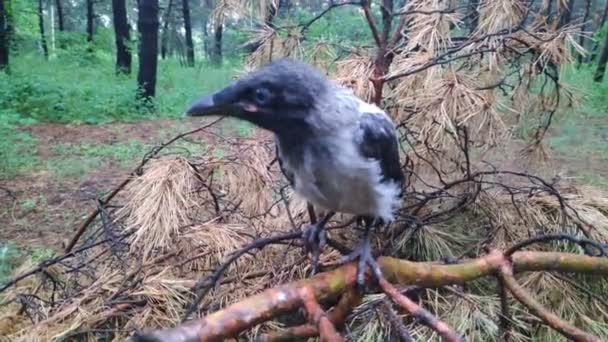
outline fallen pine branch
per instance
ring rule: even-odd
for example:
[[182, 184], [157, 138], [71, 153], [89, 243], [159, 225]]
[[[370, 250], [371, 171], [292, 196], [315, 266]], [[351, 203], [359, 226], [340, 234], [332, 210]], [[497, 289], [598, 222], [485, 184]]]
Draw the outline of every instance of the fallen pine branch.
[[[163, 149], [177, 141], [189, 135], [203, 131], [208, 128], [213, 126], [222, 120], [224, 118], [219, 118], [203, 126], [180, 134], [174, 137], [168, 141], [154, 148], [145, 155], [140, 163], [130, 174], [127, 178], [116, 187], [107, 195], [103, 199], [99, 199], [98, 202], [102, 205], [109, 203], [133, 178], [133, 177], [142, 173], [143, 168], [148, 162], [159, 154]], [[90, 213], [82, 224], [81, 224], [72, 238], [67, 244], [64, 251], [66, 254], [70, 252], [90, 225], [100, 213], [99, 207], [98, 207]]]
[[[199, 319], [192, 320], [172, 329], [153, 331], [147, 334], [134, 336], [134, 341], [165, 341], [169, 342], [204, 341], [215, 341], [235, 336], [259, 324], [270, 320], [277, 316], [303, 307], [304, 301], [301, 291], [309, 291], [317, 301], [323, 302], [337, 298], [355, 285], [356, 279], [356, 265], [352, 263], [317, 275], [311, 278], [272, 288], [233, 304], [221, 310]], [[533, 252], [529, 251], [515, 252], [509, 259], [500, 251], [494, 250], [484, 256], [476, 259], [468, 260], [458, 264], [444, 265], [432, 262], [414, 262], [388, 257], [380, 257], [378, 261], [386, 280], [394, 284], [436, 288], [447, 285], [460, 284], [484, 277], [495, 276], [500, 273], [504, 265], [512, 265], [513, 272], [550, 271], [608, 275], [608, 258], [557, 252]], [[578, 341], [587, 341], [584, 339], [574, 339]]]

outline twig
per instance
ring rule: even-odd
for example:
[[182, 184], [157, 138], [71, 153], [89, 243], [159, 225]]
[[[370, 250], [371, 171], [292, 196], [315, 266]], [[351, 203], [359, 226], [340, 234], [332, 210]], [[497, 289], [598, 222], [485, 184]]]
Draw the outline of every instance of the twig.
[[[2, 286], [0, 288], [0, 293], [4, 291], [22, 280], [27, 278], [38, 273], [42, 272], [50, 266], [58, 263], [74, 256], [82, 252], [108, 242], [112, 241], [112, 239], [105, 239], [82, 247], [78, 249], [54, 258], [43, 261], [38, 266], [33, 269], [14, 278]], [[131, 232], [121, 235], [121, 240], [133, 233]]]
[[18, 200], [17, 199], [17, 198], [13, 191], [8, 188], [0, 186], [0, 190], [3, 190], [6, 194], [9, 197], [14, 201]]
[[405, 326], [402, 321], [402, 320], [393, 309], [391, 304], [388, 300], [384, 299], [381, 304], [381, 314], [386, 317], [386, 318], [390, 323], [395, 330], [399, 338], [399, 342], [414, 342], [414, 340]]
[[510, 341], [511, 331], [511, 319], [510, 310], [509, 306], [507, 292], [503, 281], [500, 277], [498, 280], [498, 289], [500, 300], [501, 307], [499, 331], [499, 340], [506, 342]]
[[501, 265], [499, 275], [505, 286], [517, 300], [529, 309], [533, 314], [541, 319], [545, 323], [566, 337], [575, 341], [588, 342], [600, 342], [599, 338], [589, 334], [577, 328], [550, 312], [527, 293], [524, 288], [519, 285], [513, 275], [513, 268], [507, 261]]
[[[220, 117], [210, 123], [198, 128], [178, 135], [166, 142], [154, 148], [146, 154], [139, 165], [131, 172], [129, 177], [124, 180], [106, 196], [102, 199], [99, 199], [99, 202], [104, 205], [114, 198], [136, 175], [141, 174], [143, 167], [162, 150], [176, 141], [184, 137], [204, 130], [214, 125], [223, 120], [224, 117]], [[99, 208], [97, 208], [89, 214], [89, 215], [77, 230], [75, 234], [66, 247], [64, 251], [66, 253], [70, 252], [91, 223], [92, 223], [99, 213]]]
[[[302, 338], [309, 338], [319, 336], [319, 331], [316, 325], [310, 324], [305, 324], [299, 326], [288, 328], [284, 330], [263, 335], [258, 338], [258, 342], [287, 342]], [[350, 288], [340, 299], [337, 305], [328, 314], [330, 320], [337, 328], [341, 327], [354, 308], [360, 304], [362, 299], [361, 295], [354, 288]]]
[[337, 3], [332, 2], [330, 6], [329, 6], [314, 17], [308, 21], [299, 25], [302, 27], [302, 31], [303, 33], [314, 23], [329, 12], [334, 9], [340, 7], [350, 5], [361, 5], [361, 1], [346, 1]]
[[220, 279], [231, 264], [237, 260], [237, 259], [255, 249], [260, 250], [271, 244], [287, 240], [294, 239], [301, 237], [301, 231], [297, 231], [281, 235], [259, 239], [251, 243], [232, 253], [225, 262], [224, 262], [209, 276], [200, 279], [195, 286], [194, 290], [196, 294], [195, 299], [191, 304], [183, 317], [182, 322], [186, 321], [194, 311], [196, 311], [199, 305], [204, 298]]
[[368, 25], [372, 33], [372, 35], [377, 46], [379, 47], [383, 46], [384, 43], [378, 31], [377, 25], [374, 18], [372, 13], [371, 12], [370, 4], [370, 0], [362, 0], [361, 5], [363, 9], [365, 17], [368, 23]]
[[339, 342], [343, 341], [342, 337], [337, 332], [334, 326], [326, 314], [320, 306], [314, 296], [314, 293], [308, 288], [305, 287], [301, 289], [300, 294], [304, 307], [309, 317], [309, 321], [313, 324], [317, 326], [321, 340], [321, 341], [332, 342]]
[[556, 234], [552, 235], [544, 235], [532, 238], [521, 242], [515, 245], [508, 249], [505, 253], [506, 256], [509, 256], [518, 251], [524, 248], [537, 243], [542, 243], [559, 240], [564, 240], [576, 244], [580, 246], [584, 249], [586, 253], [589, 253], [588, 246], [592, 246], [599, 252], [598, 256], [602, 256], [604, 257], [608, 256], [608, 253], [602, 245], [596, 242], [592, 241], [588, 239], [583, 239], [577, 238], [571, 235], [565, 234]]
[[431, 313], [401, 293], [391, 284], [385, 278], [380, 278], [378, 281], [380, 288], [396, 303], [407, 312], [418, 319], [423, 324], [429, 327], [438, 333], [445, 341], [454, 342], [464, 341], [464, 339], [456, 334], [449, 326]]

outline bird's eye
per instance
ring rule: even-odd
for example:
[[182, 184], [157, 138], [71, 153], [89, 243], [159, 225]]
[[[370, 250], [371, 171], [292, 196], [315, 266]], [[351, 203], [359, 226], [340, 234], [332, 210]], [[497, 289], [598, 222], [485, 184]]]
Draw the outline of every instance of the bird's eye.
[[266, 88], [260, 88], [256, 90], [255, 94], [255, 98], [256, 102], [261, 105], [265, 105], [269, 103], [271, 98], [271, 96], [270, 91]]

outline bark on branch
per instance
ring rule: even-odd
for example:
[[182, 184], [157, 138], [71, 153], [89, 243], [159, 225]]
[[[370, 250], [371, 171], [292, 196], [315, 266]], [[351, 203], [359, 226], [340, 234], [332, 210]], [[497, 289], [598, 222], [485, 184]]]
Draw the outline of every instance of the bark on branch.
[[[356, 279], [356, 265], [352, 263], [318, 275], [312, 278], [290, 283], [270, 289], [236, 303], [200, 319], [195, 319], [173, 329], [154, 331], [146, 335], [135, 337], [140, 341], [214, 341], [231, 337], [277, 316], [303, 307], [304, 301], [302, 295], [303, 291], [312, 295], [319, 302], [334, 300], [354, 286]], [[430, 262], [413, 262], [387, 257], [380, 257], [378, 261], [386, 280], [395, 284], [425, 287], [438, 287], [454, 284], [460, 284], [487, 276], [494, 276], [500, 273], [505, 264], [511, 263], [514, 272], [541, 271], [552, 271], [608, 275], [608, 258], [555, 252], [535, 252], [527, 251], [514, 253], [509, 260], [502, 252], [492, 251], [486, 256], [456, 264], [446, 265]], [[312, 329], [306, 329], [309, 334]], [[514, 287], [507, 285], [510, 290]]]

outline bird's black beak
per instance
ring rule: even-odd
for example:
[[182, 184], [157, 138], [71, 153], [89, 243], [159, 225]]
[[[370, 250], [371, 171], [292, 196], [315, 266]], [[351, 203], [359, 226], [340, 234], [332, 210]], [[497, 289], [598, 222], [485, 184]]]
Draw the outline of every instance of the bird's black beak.
[[231, 116], [236, 116], [242, 109], [239, 102], [238, 90], [234, 83], [220, 90], [202, 97], [195, 101], [186, 111], [185, 116], [210, 116], [214, 115]]
[[222, 101], [218, 99], [217, 93], [212, 93], [201, 98], [195, 101], [188, 109], [185, 114], [187, 116], [200, 116], [223, 115], [229, 115], [237, 108], [231, 103], [226, 101]]

